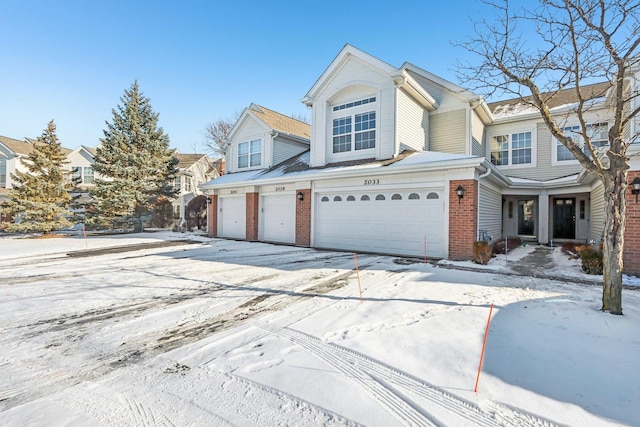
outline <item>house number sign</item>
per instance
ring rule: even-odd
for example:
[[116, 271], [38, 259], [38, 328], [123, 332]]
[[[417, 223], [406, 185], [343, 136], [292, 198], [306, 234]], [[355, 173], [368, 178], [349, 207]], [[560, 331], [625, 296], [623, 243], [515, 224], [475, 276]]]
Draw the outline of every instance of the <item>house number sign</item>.
[[376, 185], [380, 184], [380, 180], [378, 179], [365, 179], [364, 181], [364, 185]]
[[237, 190], [230, 190], [230, 194], [237, 194]]
[[277, 186], [275, 189], [276, 192], [280, 192], [285, 191], [285, 187], [283, 186]]

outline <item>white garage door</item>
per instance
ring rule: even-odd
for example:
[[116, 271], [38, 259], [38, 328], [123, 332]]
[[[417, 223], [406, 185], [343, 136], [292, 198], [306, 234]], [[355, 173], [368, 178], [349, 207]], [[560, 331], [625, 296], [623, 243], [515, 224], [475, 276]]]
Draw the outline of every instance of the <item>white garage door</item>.
[[262, 197], [261, 203], [262, 227], [261, 240], [270, 242], [295, 243], [295, 231], [296, 199], [294, 194], [289, 195], [270, 195]]
[[224, 237], [242, 239], [246, 239], [246, 199], [244, 195], [240, 196], [232, 197], [220, 197], [219, 202], [219, 211], [218, 215], [219, 220], [218, 225], [219, 229], [218, 231], [220, 236]]
[[444, 189], [436, 190], [418, 190], [320, 193], [316, 194], [315, 247], [366, 251], [424, 257], [426, 249], [427, 257], [444, 258], [446, 231], [444, 225]]

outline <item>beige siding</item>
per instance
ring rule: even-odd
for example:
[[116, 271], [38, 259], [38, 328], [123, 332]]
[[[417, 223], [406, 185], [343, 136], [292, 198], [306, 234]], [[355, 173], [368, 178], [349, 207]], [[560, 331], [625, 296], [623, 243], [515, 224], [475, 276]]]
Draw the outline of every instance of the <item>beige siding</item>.
[[[553, 152], [556, 143], [544, 123], [538, 123], [535, 127], [535, 134], [531, 137], [536, 141], [532, 144], [535, 151], [535, 164], [531, 167], [523, 167], [519, 165], [515, 167], [504, 166], [499, 168], [502, 172], [511, 177], [544, 181], [550, 180], [578, 173], [583, 169], [579, 164], [567, 164], [557, 165], [552, 164]], [[505, 132], [510, 132], [507, 127]]]
[[472, 118], [472, 155], [483, 157], [487, 156], [486, 155], [485, 142], [485, 129], [484, 125], [474, 110], [471, 112]]
[[466, 109], [459, 110], [438, 114], [432, 114], [430, 117], [430, 151], [444, 152], [458, 154], [465, 154], [467, 145], [466, 136]]
[[598, 183], [591, 192], [590, 205], [590, 240], [592, 239], [598, 241], [601, 239], [604, 228], [605, 212], [604, 186], [602, 183]]
[[488, 232], [494, 239], [501, 237], [502, 225], [502, 195], [498, 190], [480, 181], [479, 192], [479, 200], [478, 207], [479, 211], [478, 230], [481, 231], [483, 230]]
[[309, 146], [306, 144], [300, 143], [279, 138], [275, 138], [273, 145], [273, 165], [277, 165], [284, 161], [293, 157], [309, 149]]
[[400, 146], [400, 152], [405, 148], [409, 148], [418, 151], [428, 150], [429, 120], [429, 113], [403, 90], [398, 90], [397, 94], [398, 98], [397, 117], [398, 139]]

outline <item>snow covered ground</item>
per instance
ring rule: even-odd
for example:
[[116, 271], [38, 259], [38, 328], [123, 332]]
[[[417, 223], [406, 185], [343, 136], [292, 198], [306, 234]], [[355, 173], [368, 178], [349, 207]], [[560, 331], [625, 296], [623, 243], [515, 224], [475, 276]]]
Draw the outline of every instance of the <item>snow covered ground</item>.
[[[601, 290], [598, 286], [507, 274], [510, 261], [498, 256], [484, 270], [473, 264], [434, 265], [386, 256], [358, 254], [359, 281], [353, 254], [265, 244], [229, 241], [178, 233], [145, 233], [136, 235], [75, 237], [44, 239], [0, 238], [0, 425], [140, 426], [259, 425], [445, 425], [452, 426], [573, 425], [577, 426], [640, 425], [640, 368], [640, 288], [623, 291], [624, 317], [599, 312]], [[577, 264], [556, 251], [554, 276], [581, 277]], [[492, 303], [494, 308], [478, 390], [474, 393], [485, 328]], [[514, 263], [533, 248], [525, 246], [508, 255]]]

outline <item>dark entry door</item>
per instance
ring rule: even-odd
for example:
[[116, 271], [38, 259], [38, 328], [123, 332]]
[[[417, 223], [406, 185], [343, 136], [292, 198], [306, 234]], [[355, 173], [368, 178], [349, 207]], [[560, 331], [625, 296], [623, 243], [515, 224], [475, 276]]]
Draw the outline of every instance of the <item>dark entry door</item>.
[[527, 200], [518, 200], [518, 234], [521, 235], [530, 236], [534, 235], [535, 229], [535, 200], [531, 199]]
[[555, 199], [553, 207], [553, 238], [566, 239], [575, 239], [575, 215], [576, 211], [575, 206], [575, 198], [563, 198], [561, 199]]

